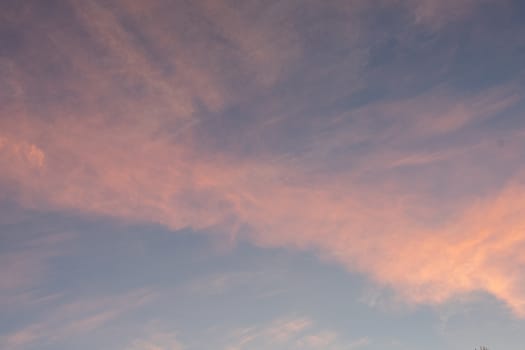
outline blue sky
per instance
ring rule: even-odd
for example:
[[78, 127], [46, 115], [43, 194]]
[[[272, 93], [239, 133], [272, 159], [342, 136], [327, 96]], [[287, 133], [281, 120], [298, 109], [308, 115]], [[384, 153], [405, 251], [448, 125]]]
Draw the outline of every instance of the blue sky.
[[0, 347], [7, 349], [251, 350], [470, 349], [485, 344], [491, 349], [522, 349], [525, 323], [525, 90], [525, 7], [517, 0], [234, 1], [98, 0], [4, 1], [0, 4], [0, 327]]

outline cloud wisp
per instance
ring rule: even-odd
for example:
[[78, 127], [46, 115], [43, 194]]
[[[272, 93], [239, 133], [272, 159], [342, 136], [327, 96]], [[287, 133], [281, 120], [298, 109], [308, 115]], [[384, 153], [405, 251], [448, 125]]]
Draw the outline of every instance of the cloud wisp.
[[[71, 15], [81, 23], [73, 26], [66, 18], [54, 25], [48, 17], [45, 36], [29, 26], [24, 34], [30, 44], [14, 51], [1, 63], [7, 75], [0, 125], [0, 193], [30, 209], [72, 210], [140, 222], [158, 222], [176, 231], [185, 228], [249, 239], [257, 245], [311, 250], [392, 288], [412, 303], [442, 303], [456, 295], [484, 290], [505, 301], [518, 316], [525, 316], [525, 189], [521, 164], [522, 131], [501, 128], [498, 135], [506, 139], [506, 148], [485, 139], [494, 134], [486, 127], [511, 112], [523, 100], [519, 79], [480, 91], [460, 93], [449, 83], [408, 95], [327, 111], [322, 116], [298, 115], [310, 109], [309, 99], [336, 105], [349, 96], [325, 96], [314, 84], [299, 89], [296, 82], [320, 62], [326, 66], [310, 79], [322, 85], [327, 78], [336, 81], [341, 62], [323, 61], [321, 43], [329, 48], [329, 39], [320, 40], [311, 31], [306, 38], [301, 30], [306, 25], [294, 16], [298, 8], [282, 8], [277, 3], [260, 10], [256, 5], [237, 8], [226, 2], [202, 2], [199, 6], [178, 4], [179, 10], [203, 23], [179, 28], [161, 14], [175, 9], [164, 2], [112, 1], [110, 6], [102, 3], [66, 2]], [[352, 82], [363, 82], [377, 71], [367, 66], [362, 54], [372, 50], [361, 46], [375, 36], [360, 22], [362, 33], [340, 54], [357, 65], [347, 79]], [[244, 141], [233, 149], [214, 146], [227, 143], [235, 132], [266, 135], [280, 145], [294, 145], [289, 151]], [[438, 6], [431, 0], [415, 6], [418, 21], [433, 18], [453, 5], [448, 1]], [[42, 54], [40, 39], [64, 55]], [[309, 7], [314, 24], [316, 9], [332, 13], [339, 6]], [[17, 26], [32, 19], [31, 12], [19, 10]], [[209, 126], [226, 120], [232, 128], [210, 132]], [[253, 104], [258, 112], [253, 116], [240, 107]], [[37, 62], [17, 58], [32, 54], [41, 59]], [[356, 2], [354, 11], [366, 11], [367, 7]], [[464, 0], [465, 10], [475, 6]], [[70, 33], [58, 26], [72, 26]], [[308, 59], [309, 51], [321, 52]]]
[[347, 350], [366, 348], [370, 341], [367, 337], [360, 338], [348, 344], [341, 340], [338, 333], [330, 330], [321, 329], [309, 318], [287, 318], [275, 320], [269, 324], [239, 329], [230, 333], [230, 344], [224, 347], [225, 350], [264, 349], [270, 347], [276, 349], [297, 349], [312, 350], [316, 349]]

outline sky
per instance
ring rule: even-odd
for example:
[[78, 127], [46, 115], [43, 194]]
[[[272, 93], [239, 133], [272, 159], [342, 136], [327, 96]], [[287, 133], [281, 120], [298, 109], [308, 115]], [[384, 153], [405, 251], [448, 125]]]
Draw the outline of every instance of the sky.
[[525, 2], [518, 0], [55, 0], [1, 0], [0, 5], [0, 348], [10, 350], [372, 350], [471, 350], [484, 344], [491, 349], [522, 350], [525, 335]]

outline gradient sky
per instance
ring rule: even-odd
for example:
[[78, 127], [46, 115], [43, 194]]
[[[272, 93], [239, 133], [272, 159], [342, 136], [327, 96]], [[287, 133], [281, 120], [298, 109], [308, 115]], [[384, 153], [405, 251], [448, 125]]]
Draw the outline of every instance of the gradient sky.
[[0, 0], [0, 348], [8, 350], [385, 350], [463, 350], [486, 344], [492, 350], [522, 350], [525, 339], [525, 1], [515, 0], [48, 0]]

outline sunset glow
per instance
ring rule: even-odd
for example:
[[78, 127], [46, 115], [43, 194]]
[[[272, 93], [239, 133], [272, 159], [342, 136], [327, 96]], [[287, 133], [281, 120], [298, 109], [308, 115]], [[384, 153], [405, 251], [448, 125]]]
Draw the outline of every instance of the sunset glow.
[[523, 350], [525, 332], [525, 5], [514, 0], [358, 0], [346, 1], [98, 0], [0, 0], [0, 349], [259, 350], [368, 350], [472, 349], [485, 343], [492, 350]]

